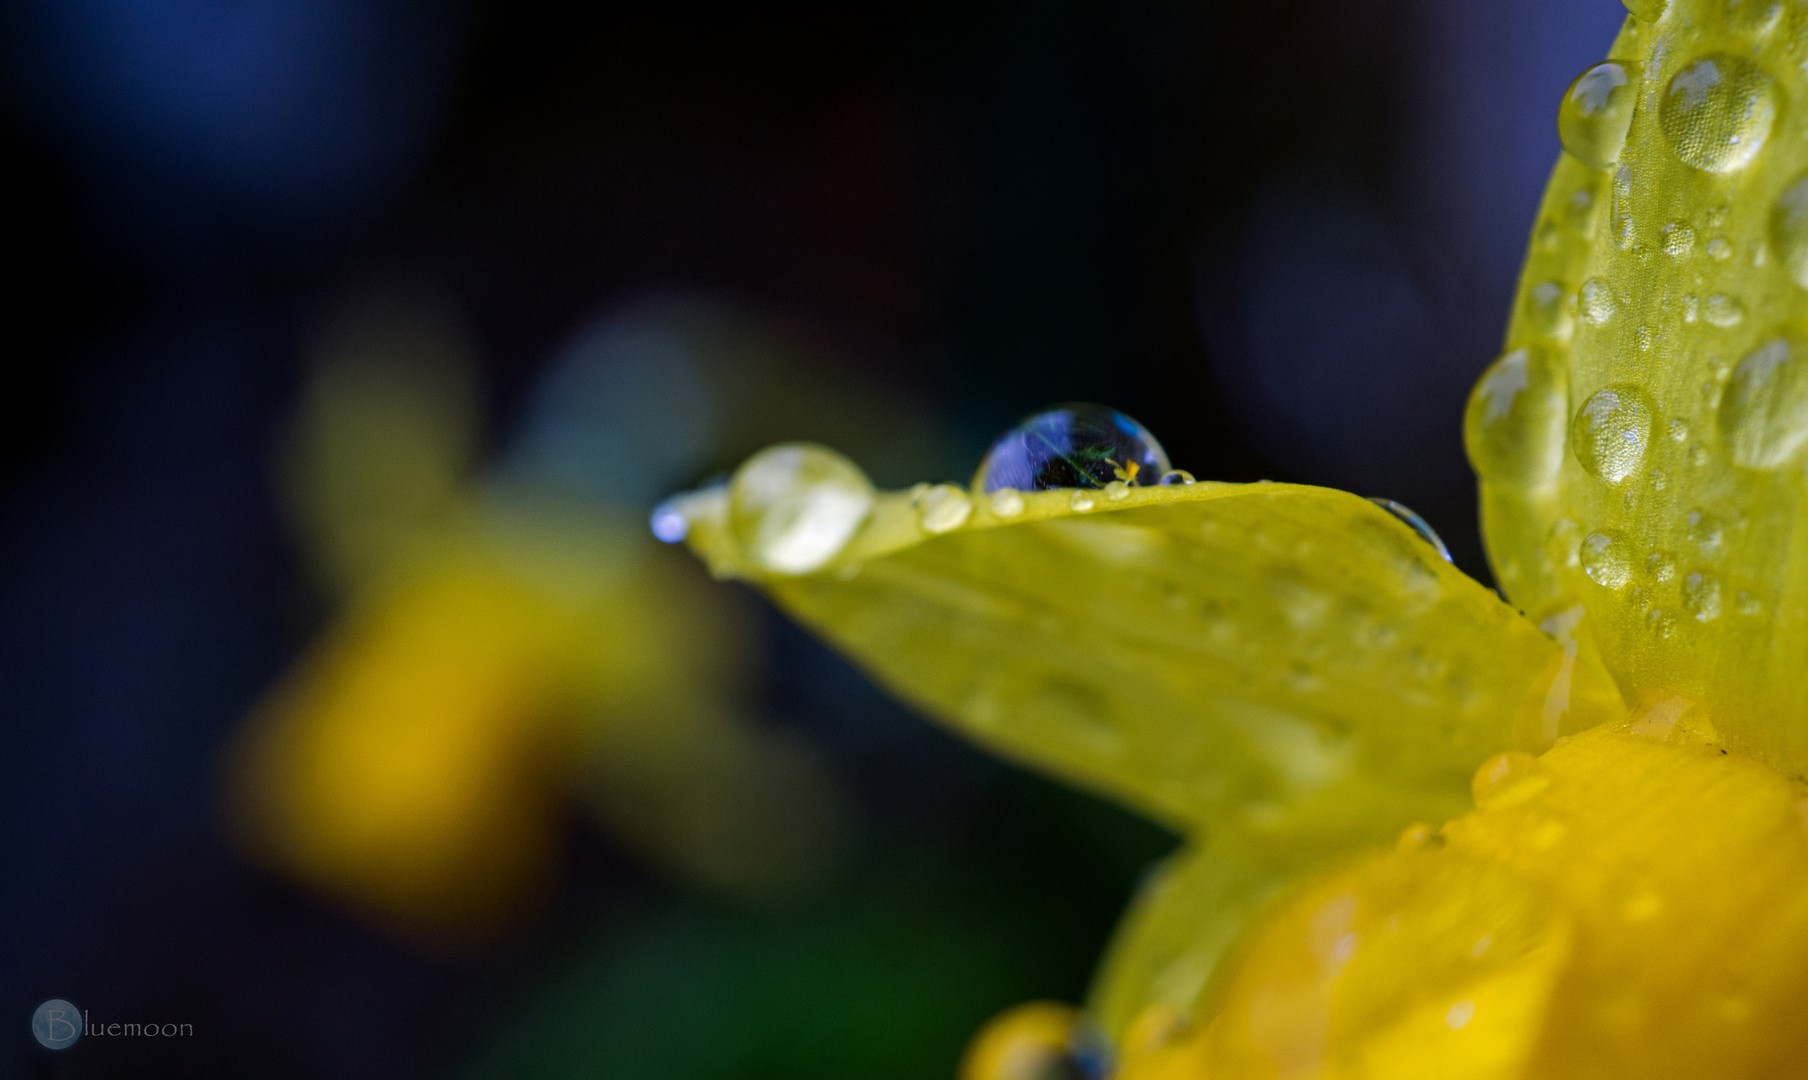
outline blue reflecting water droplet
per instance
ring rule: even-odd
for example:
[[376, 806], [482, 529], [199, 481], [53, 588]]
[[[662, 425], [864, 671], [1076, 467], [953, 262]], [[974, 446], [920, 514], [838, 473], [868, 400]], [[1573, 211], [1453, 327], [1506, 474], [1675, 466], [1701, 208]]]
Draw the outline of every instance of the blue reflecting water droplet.
[[1115, 480], [1142, 486], [1154, 485], [1171, 469], [1166, 453], [1149, 430], [1121, 412], [1100, 405], [1077, 403], [1058, 406], [1031, 416], [998, 438], [988, 451], [975, 474], [972, 488], [982, 494], [1007, 488], [1028, 491], [1062, 488], [1100, 488]]
[[1447, 547], [1432, 527], [1421, 517], [1405, 505], [1391, 499], [1371, 497], [1370, 501], [1382, 507], [1411, 528], [1419, 537], [1432, 546], [1447, 563], [1455, 563]]
[[683, 541], [688, 533], [688, 520], [683, 513], [674, 506], [670, 500], [656, 507], [651, 514], [650, 525], [653, 535], [663, 543], [674, 544]]

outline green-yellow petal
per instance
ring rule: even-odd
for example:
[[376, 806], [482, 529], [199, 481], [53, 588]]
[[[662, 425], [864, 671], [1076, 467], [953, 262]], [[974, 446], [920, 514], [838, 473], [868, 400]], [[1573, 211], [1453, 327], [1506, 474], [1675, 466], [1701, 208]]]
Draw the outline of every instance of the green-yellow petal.
[[[1021, 493], [973, 501], [952, 486], [886, 495], [860, 494], [855, 467], [823, 448], [792, 446], [757, 456], [730, 487], [689, 496], [690, 541], [720, 574], [746, 577], [904, 698], [998, 751], [1114, 795], [1182, 829], [1247, 832], [1330, 849], [1387, 835], [1417, 817], [1446, 816], [1462, 803], [1476, 762], [1515, 743], [1514, 721], [1522, 698], [1559, 655], [1558, 646], [1381, 508], [1344, 492], [1282, 484], [1226, 484]], [[829, 493], [787, 502], [774, 476]]]
[[1681, 693], [1708, 706], [1725, 743], [1791, 771], [1808, 766], [1808, 527], [1808, 279], [1808, 71], [1808, 10], [1794, 4], [1676, 0], [1628, 20], [1606, 63], [1590, 70], [1565, 99], [1560, 124], [1568, 149], [1552, 175], [1527, 258], [1503, 356], [1478, 384], [1465, 424], [1470, 456], [1482, 478], [1483, 525], [1495, 569], [1508, 597], [1534, 615], [1583, 602], [1606, 663], [1630, 699]]

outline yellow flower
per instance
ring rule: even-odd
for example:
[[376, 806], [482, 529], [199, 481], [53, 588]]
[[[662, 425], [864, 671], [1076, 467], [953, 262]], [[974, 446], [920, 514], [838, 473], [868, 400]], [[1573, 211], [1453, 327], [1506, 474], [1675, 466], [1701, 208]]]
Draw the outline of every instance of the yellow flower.
[[[1366, 499], [1304, 486], [1115, 482], [1072, 453], [1049, 465], [1073, 489], [1015, 490], [988, 463], [969, 491], [948, 484], [878, 495], [852, 464], [819, 446], [781, 446], [750, 459], [729, 485], [677, 498], [694, 546], [718, 575], [749, 579], [902, 696], [986, 745], [1125, 801], [1184, 832], [1189, 841], [1138, 898], [1105, 959], [1073, 1042], [1124, 1080], [1189, 1077], [1773, 1077], [1808, 1074], [1808, 568], [1808, 223], [1808, 135], [1795, 111], [1808, 104], [1808, 8], [1759, 0], [1640, 0], [1610, 55], [1567, 92], [1558, 121], [1566, 146], [1539, 214], [1503, 356], [1481, 378], [1466, 415], [1467, 450], [1481, 477], [1484, 535], [1506, 602], [1449, 566], [1411, 526]], [[1006, 1016], [968, 1059], [973, 1078], [1033, 1074], [975, 1062], [1044, 1061], [1049, 1012]], [[1021, 447], [1052, 430], [1044, 417], [1014, 436]]]

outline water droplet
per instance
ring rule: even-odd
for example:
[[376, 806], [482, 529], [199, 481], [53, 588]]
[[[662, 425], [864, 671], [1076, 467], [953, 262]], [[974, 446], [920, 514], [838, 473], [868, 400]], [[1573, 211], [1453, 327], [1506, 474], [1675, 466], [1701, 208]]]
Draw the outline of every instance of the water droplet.
[[1668, 6], [1668, 0], [1624, 0], [1624, 6], [1634, 17], [1643, 22], [1651, 23], [1659, 20]]
[[1160, 444], [1145, 427], [1120, 412], [1096, 404], [1068, 404], [1035, 414], [996, 439], [977, 469], [972, 485], [975, 492], [987, 493], [1008, 487], [1027, 492], [1057, 488], [1101, 488], [1115, 479], [1129, 484], [1153, 485], [1171, 466]]
[[1003, 518], [1010, 518], [1019, 515], [1025, 509], [1025, 501], [1022, 493], [1012, 488], [1002, 488], [992, 493], [990, 500], [990, 508], [993, 515]]
[[772, 447], [753, 456], [737, 470], [730, 484], [729, 531], [750, 561], [768, 571], [787, 574], [805, 574], [822, 566], [842, 550], [868, 516], [874, 500], [873, 486], [862, 471], [840, 454], [818, 445], [793, 443]]
[[1653, 552], [1646, 557], [1646, 569], [1653, 579], [1660, 583], [1669, 581], [1674, 577], [1675, 565], [1673, 558], [1666, 552]]
[[1570, 432], [1576, 456], [1585, 469], [1606, 482], [1617, 483], [1632, 475], [1642, 465], [1652, 426], [1652, 405], [1644, 390], [1629, 384], [1621, 384], [1597, 391], [1577, 412]]
[[1635, 344], [1639, 351], [1648, 352], [1652, 349], [1654, 342], [1653, 332], [1648, 325], [1640, 325], [1635, 332]]
[[1764, 469], [1780, 467], [1790, 461], [1808, 440], [1808, 360], [1800, 343], [1779, 337], [1757, 348], [1738, 364], [1727, 383], [1717, 412], [1721, 435], [1735, 463], [1746, 468]]
[[1687, 512], [1684, 516], [1687, 537], [1705, 559], [1712, 560], [1719, 554], [1723, 541], [1723, 529], [1718, 519], [1702, 510], [1696, 509]]
[[1537, 333], [1558, 338], [1567, 338], [1572, 330], [1572, 317], [1568, 307], [1566, 291], [1561, 283], [1554, 281], [1547, 281], [1532, 287], [1528, 292], [1526, 313], [1528, 322]]
[[1646, 614], [1646, 625], [1661, 638], [1671, 638], [1675, 631], [1675, 620], [1660, 609], [1653, 609]]
[[1722, 605], [1720, 584], [1713, 574], [1707, 571], [1694, 571], [1684, 578], [1681, 589], [1683, 609], [1699, 622], [1711, 621], [1720, 615]]
[[1584, 321], [1597, 326], [1606, 324], [1613, 318], [1616, 308], [1612, 292], [1606, 281], [1599, 278], [1591, 278], [1584, 282], [1578, 294], [1578, 307]]
[[1114, 480], [1105, 486], [1104, 493], [1109, 501], [1121, 501], [1129, 496], [1131, 486], [1120, 480]]
[[1693, 251], [1696, 237], [1693, 229], [1684, 222], [1671, 222], [1662, 228], [1663, 248], [1666, 254], [1673, 256], [1686, 256]]
[[1737, 605], [1740, 613], [1746, 615], [1756, 615], [1761, 613], [1763, 609], [1762, 602], [1750, 592], [1741, 590], [1737, 596]]
[[1770, 238], [1789, 273], [1798, 286], [1808, 289], [1808, 174], [1804, 174], [1791, 183], [1775, 201], [1770, 219]]
[[1682, 419], [1672, 419], [1667, 426], [1667, 431], [1670, 439], [1674, 442], [1681, 443], [1686, 441], [1690, 433], [1689, 427], [1686, 421]]
[[1161, 486], [1191, 485], [1197, 482], [1195, 478], [1189, 471], [1175, 469], [1163, 473], [1159, 481]]
[[1608, 61], [1589, 68], [1576, 78], [1564, 95], [1558, 114], [1558, 130], [1564, 149], [1579, 161], [1594, 168], [1607, 168], [1617, 161], [1625, 142], [1637, 101], [1640, 78], [1640, 65], [1626, 61]]
[[1694, 324], [1699, 318], [1699, 299], [1693, 295], [1685, 295], [1682, 299], [1682, 313], [1683, 321], [1687, 324]]
[[1477, 472], [1491, 483], [1530, 487], [1540, 485], [1555, 475], [1560, 465], [1564, 448], [1567, 381], [1564, 370], [1542, 349], [1526, 348], [1512, 350], [1497, 359], [1481, 377], [1467, 404], [1464, 428], [1466, 449]]
[[919, 499], [919, 522], [924, 531], [934, 534], [941, 534], [960, 527], [968, 520], [972, 510], [972, 504], [966, 493], [954, 485], [940, 484], [928, 489]]
[[1684, 66], [1672, 79], [1664, 96], [1659, 123], [1677, 155], [1686, 163], [1708, 172], [1728, 172], [1741, 168], [1756, 157], [1771, 129], [1776, 109], [1771, 80], [1758, 66], [1742, 58], [1722, 53], [1700, 58]]
[[1736, 32], [1759, 36], [1768, 34], [1779, 22], [1783, 6], [1775, 0], [1726, 0], [1727, 25]]
[[1471, 793], [1477, 807], [1483, 809], [1520, 802], [1549, 786], [1549, 773], [1534, 755], [1518, 751], [1507, 751], [1490, 758], [1478, 767], [1471, 780]]
[[1730, 258], [1732, 251], [1729, 241], [1722, 237], [1715, 237], [1708, 242], [1707, 249], [1708, 255], [1717, 261], [1725, 261]]
[[1723, 294], [1715, 294], [1707, 297], [1701, 304], [1701, 317], [1714, 326], [1725, 328], [1736, 326], [1744, 319], [1744, 307], [1736, 298]]
[[685, 515], [677, 508], [675, 500], [668, 500], [655, 507], [650, 518], [650, 525], [653, 535], [663, 543], [674, 544], [683, 541], [688, 534], [689, 522]]
[[1094, 498], [1083, 489], [1076, 489], [1069, 499], [1071, 509], [1080, 512], [1085, 512], [1091, 510], [1095, 504]]
[[1579, 549], [1579, 559], [1584, 572], [1597, 584], [1616, 591], [1624, 588], [1632, 579], [1634, 566], [1630, 542], [1615, 531], [1589, 533], [1583, 540]]
[[1411, 528], [1418, 537], [1434, 548], [1446, 562], [1454, 563], [1447, 547], [1432, 527], [1419, 515], [1403, 504], [1391, 499], [1371, 497], [1370, 501], [1385, 509], [1393, 516]]

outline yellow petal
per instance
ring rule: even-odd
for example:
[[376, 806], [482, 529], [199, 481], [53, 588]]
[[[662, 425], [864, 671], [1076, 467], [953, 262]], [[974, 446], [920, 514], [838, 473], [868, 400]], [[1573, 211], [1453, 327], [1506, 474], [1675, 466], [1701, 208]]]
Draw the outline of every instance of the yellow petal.
[[1483, 521], [1491, 558], [1507, 595], [1535, 617], [1585, 602], [1606, 663], [1630, 699], [1654, 692], [1686, 695], [1710, 706], [1727, 744], [1794, 771], [1808, 764], [1808, 533], [1800, 523], [1808, 493], [1808, 139], [1799, 114], [1808, 101], [1801, 49], [1808, 15], [1796, 5], [1675, 0], [1639, 7], [1656, 21], [1629, 20], [1609, 55], [1566, 95], [1560, 121], [1568, 152], [1554, 170], [1533, 235], [1503, 356], [1478, 384], [1465, 424], [1470, 456], [1482, 478]]
[[1513, 744], [1519, 703], [1559, 654], [1558, 646], [1486, 590], [1447, 564], [1408, 528], [1369, 501], [1336, 491], [1288, 485], [1114, 486], [1106, 491], [1001, 492], [974, 500], [951, 486], [875, 497], [854, 467], [821, 447], [768, 450], [745, 465], [732, 486], [681, 498], [692, 544], [720, 575], [745, 576], [906, 699], [989, 746], [1127, 801], [1176, 826], [1266, 836], [1304, 850], [1330, 850], [1392, 834], [1411, 819], [1446, 816], [1465, 803], [1468, 775], [1484, 756]]
[[1121, 1080], [1246, 1076], [1409, 1078], [1768, 1077], [1799, 1075], [1808, 1041], [1799, 1006], [1808, 990], [1808, 820], [1802, 787], [1754, 760], [1725, 753], [1702, 737], [1702, 717], [1672, 698], [1619, 722], [1568, 739], [1543, 757], [1490, 762], [1476, 778], [1482, 808], [1437, 830], [1417, 830], [1395, 851], [1366, 859], [1298, 891], [1243, 944], [1219, 996], [1192, 1036], [1129, 1060]]

